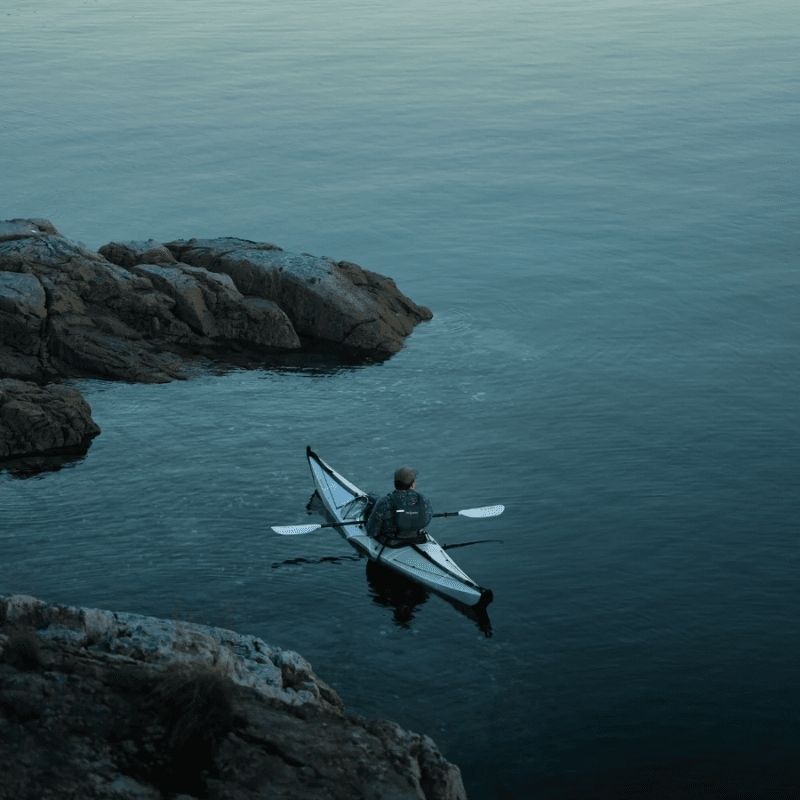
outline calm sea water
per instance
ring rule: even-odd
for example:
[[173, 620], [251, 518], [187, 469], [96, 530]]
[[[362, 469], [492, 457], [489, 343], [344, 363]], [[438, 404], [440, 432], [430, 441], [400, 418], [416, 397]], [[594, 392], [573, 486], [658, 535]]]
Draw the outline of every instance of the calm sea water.
[[[0, 472], [0, 592], [32, 592], [48, 600], [183, 618], [234, 628], [303, 653], [353, 710], [429, 733], [462, 768], [471, 798], [762, 797], [800, 792], [798, 526], [800, 515], [800, 279], [798, 275], [800, 15], [795, 0], [661, 0], [513, 0], [421, 3], [98, 0], [5, 1], [0, 6], [0, 217], [48, 216], [65, 235], [94, 247], [113, 239], [235, 235], [351, 260], [388, 274], [437, 316], [414, 333], [404, 351], [384, 364], [357, 369], [208, 374], [163, 387], [81, 382], [103, 432], [84, 460], [25, 481]], [[434, 533], [447, 543], [499, 539], [452, 551], [462, 567], [495, 592], [491, 635], [439, 598], [412, 592], [392, 601], [335, 533], [281, 539], [267, 525], [303, 521], [311, 487], [303, 452], [307, 443], [366, 489], [382, 490], [397, 463], [411, 462], [439, 511], [502, 501], [509, 509], [496, 521], [439, 520]]]

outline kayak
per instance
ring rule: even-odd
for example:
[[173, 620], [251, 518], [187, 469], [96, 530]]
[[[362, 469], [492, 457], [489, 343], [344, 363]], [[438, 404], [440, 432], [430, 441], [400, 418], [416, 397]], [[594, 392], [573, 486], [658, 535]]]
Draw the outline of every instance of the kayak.
[[356, 550], [370, 559], [386, 566], [436, 592], [463, 605], [484, 608], [494, 599], [491, 590], [480, 587], [459, 567], [436, 540], [427, 533], [425, 542], [391, 548], [368, 536], [364, 524], [352, 521], [363, 520], [369, 501], [368, 494], [343, 477], [308, 447], [307, 456], [316, 492], [327, 514], [339, 532]]

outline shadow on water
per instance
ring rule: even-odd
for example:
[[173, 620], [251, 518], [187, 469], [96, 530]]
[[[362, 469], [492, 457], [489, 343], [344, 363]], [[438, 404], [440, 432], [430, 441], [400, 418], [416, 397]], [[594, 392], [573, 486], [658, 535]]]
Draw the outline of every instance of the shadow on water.
[[382, 363], [392, 356], [386, 352], [354, 350], [334, 344], [318, 341], [304, 340], [302, 349], [295, 351], [269, 351], [230, 347], [224, 354], [212, 352], [199, 356], [195, 353], [186, 353], [185, 356], [198, 374], [208, 371], [218, 375], [224, 375], [236, 370], [263, 370], [279, 373], [283, 372], [303, 374], [312, 377], [331, 377], [343, 372], [358, 370]]
[[12, 479], [25, 479], [42, 477], [49, 473], [55, 472], [65, 468], [75, 467], [85, 460], [87, 453], [87, 448], [79, 451], [75, 450], [54, 454], [30, 456], [0, 460], [0, 475], [7, 473]]
[[363, 558], [355, 553], [351, 555], [333, 556], [325, 556], [313, 559], [309, 559], [301, 557], [283, 560], [284, 561], [274, 562], [271, 566], [272, 569], [278, 569], [284, 567], [324, 564], [338, 564], [347, 561], [359, 561]]
[[[426, 603], [431, 592], [420, 584], [409, 579], [379, 562], [368, 560], [366, 566], [366, 575], [371, 598], [376, 604], [392, 609], [394, 623], [403, 629], [409, 629], [419, 607]], [[486, 608], [467, 607], [443, 595], [438, 596], [462, 615], [473, 621], [487, 638], [492, 636], [493, 630]]]
[[428, 601], [429, 593], [423, 586], [406, 578], [395, 571], [378, 562], [368, 560], [366, 566], [366, 575], [370, 595], [375, 603], [393, 610], [393, 621], [399, 626], [408, 630], [418, 608]]

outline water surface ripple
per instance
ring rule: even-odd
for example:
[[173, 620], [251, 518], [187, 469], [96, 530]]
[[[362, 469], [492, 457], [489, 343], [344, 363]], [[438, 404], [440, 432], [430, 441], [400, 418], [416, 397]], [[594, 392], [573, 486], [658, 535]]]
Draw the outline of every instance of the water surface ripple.
[[[401, 288], [436, 312], [399, 355], [378, 366], [337, 370], [231, 371], [162, 386], [80, 382], [103, 432], [83, 460], [24, 481], [0, 472], [0, 592], [27, 592], [55, 601], [184, 618], [235, 628], [304, 653], [354, 710], [428, 733], [462, 769], [472, 798], [763, 797], [796, 792], [798, 732], [800, 448], [800, 281], [798, 277], [798, 15], [791, 1], [686, 0], [641, 4], [613, 0], [476, 3], [256, 2], [126, 3], [121, 0], [45, 0], [7, 3], [0, 13], [2, 217], [49, 216], [64, 234], [94, 247], [113, 239], [235, 235], [350, 260], [395, 277]], [[367, 489], [381, 490], [397, 463], [413, 463], [439, 511], [502, 501], [509, 510], [497, 521], [439, 520], [434, 533], [446, 543], [501, 539], [452, 551], [459, 564], [496, 594], [488, 629], [437, 598], [385, 588], [334, 533], [278, 538], [267, 526], [303, 521], [311, 487], [303, 452], [306, 443]]]

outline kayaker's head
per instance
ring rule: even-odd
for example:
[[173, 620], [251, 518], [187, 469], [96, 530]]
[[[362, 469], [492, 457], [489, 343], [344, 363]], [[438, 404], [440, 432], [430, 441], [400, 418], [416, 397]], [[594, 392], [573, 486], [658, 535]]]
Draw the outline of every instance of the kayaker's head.
[[404, 466], [397, 469], [394, 474], [394, 484], [396, 490], [406, 490], [414, 488], [416, 480], [416, 471], [408, 466]]

